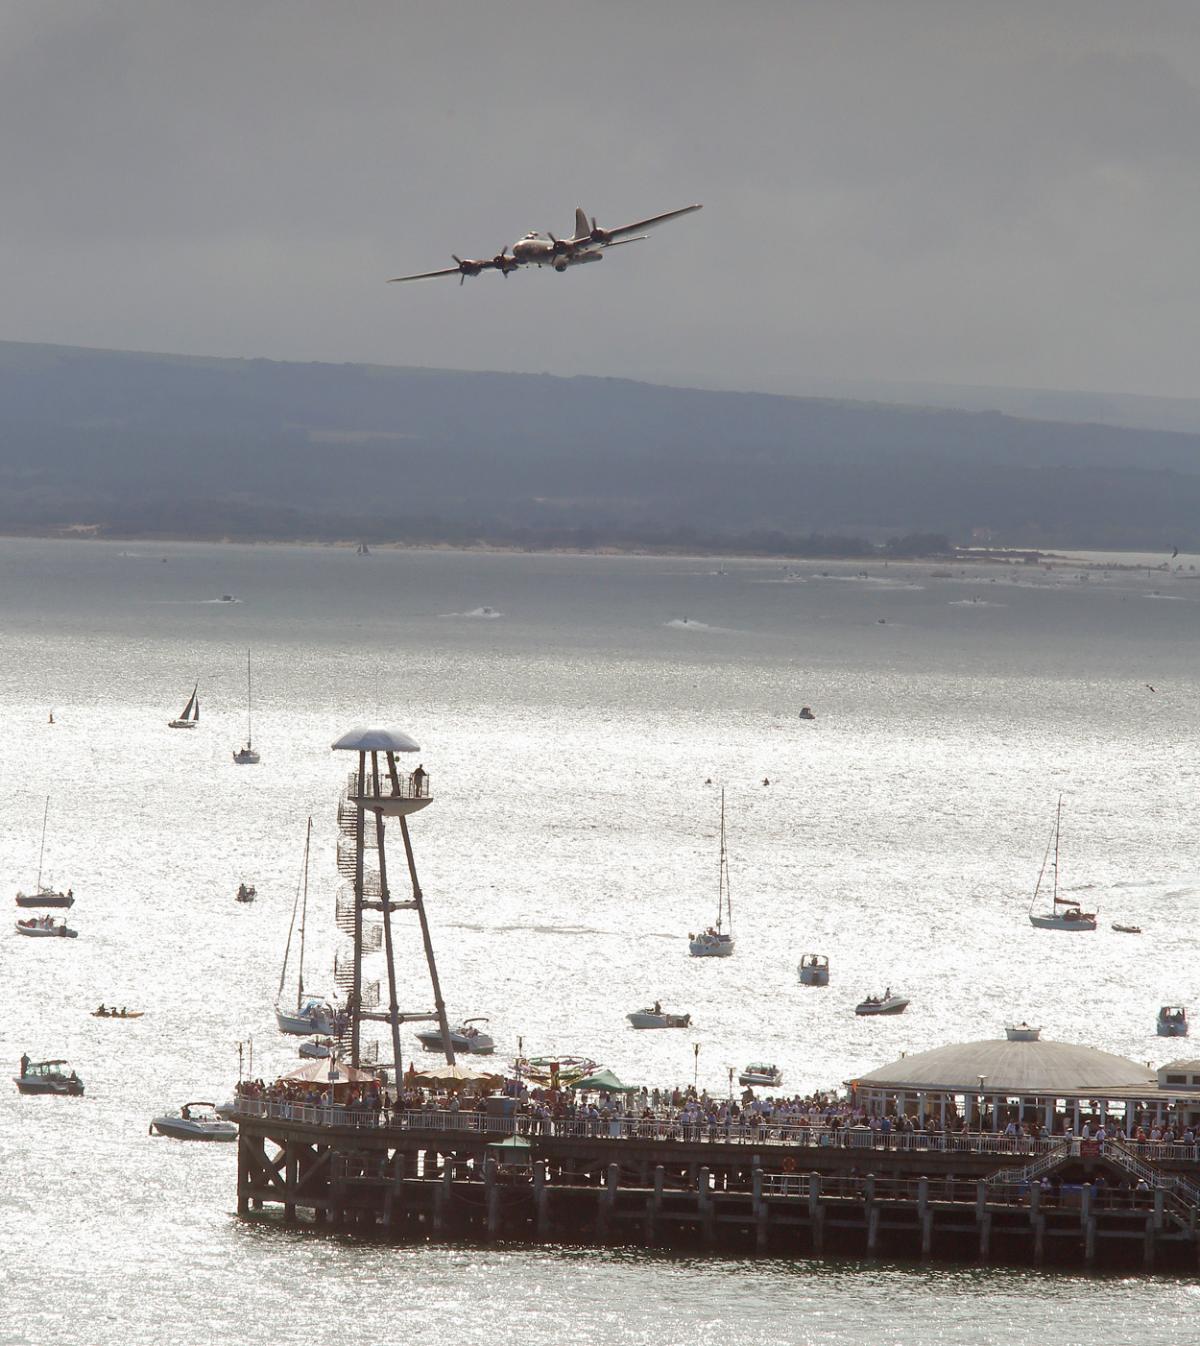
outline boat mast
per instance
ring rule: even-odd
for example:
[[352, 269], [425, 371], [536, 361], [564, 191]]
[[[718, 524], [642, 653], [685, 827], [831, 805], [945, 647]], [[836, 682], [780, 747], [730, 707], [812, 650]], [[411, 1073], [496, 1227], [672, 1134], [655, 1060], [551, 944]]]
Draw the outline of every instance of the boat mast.
[[721, 796], [719, 868], [718, 909], [717, 932], [721, 933], [723, 929], [723, 913], [728, 901], [727, 885], [728, 881], [726, 850], [725, 815], [725, 793], [722, 787]]
[[310, 815], [307, 826], [302, 886], [303, 895], [301, 905], [300, 936], [298, 978], [297, 1001], [298, 1012], [303, 998], [303, 973], [307, 902], [309, 862], [312, 820]]
[[1053, 895], [1054, 909], [1059, 903], [1058, 891], [1059, 883], [1059, 841], [1062, 804], [1062, 797], [1060, 793], [1057, 809], [1054, 840]]
[[247, 745], [248, 749], [252, 747], [252, 695], [251, 672], [251, 653], [248, 647], [247, 656], [247, 685], [248, 689], [247, 702], [247, 720], [248, 724]]
[[38, 872], [35, 893], [40, 894], [42, 890], [42, 879], [44, 852], [47, 825], [49, 801], [49, 796], [48, 794], [45, 804], [39, 859]]
[[[312, 820], [310, 815], [306, 835], [305, 858], [302, 880], [298, 884], [284, 957], [279, 986], [277, 992], [276, 1005], [280, 1004], [287, 974], [292, 936], [295, 931], [297, 913], [300, 908], [302, 892], [306, 911], [309, 842], [311, 837]], [[300, 978], [302, 982], [304, 914], [302, 911], [300, 928], [301, 934], [301, 959]], [[299, 1009], [300, 997], [298, 992], [297, 1009]]]

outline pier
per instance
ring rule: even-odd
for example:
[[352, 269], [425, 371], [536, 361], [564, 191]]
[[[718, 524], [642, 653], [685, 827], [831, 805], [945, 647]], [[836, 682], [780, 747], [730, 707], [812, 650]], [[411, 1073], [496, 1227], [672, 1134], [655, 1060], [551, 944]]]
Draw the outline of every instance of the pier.
[[[401, 772], [397, 756], [420, 751], [411, 737], [394, 730], [355, 729], [332, 745], [358, 758], [339, 801], [337, 928], [352, 942], [334, 958], [335, 983], [346, 996], [345, 1023], [325, 1071], [286, 1076], [275, 1086], [240, 1087], [226, 1114], [239, 1122], [237, 1203], [239, 1215], [414, 1240], [562, 1242], [799, 1257], [834, 1255], [1196, 1272], [1200, 1267], [1200, 1060], [1174, 1060], [1158, 1069], [1085, 1046], [1042, 1040], [1038, 1027], [1011, 1025], [1002, 1039], [951, 1045], [904, 1057], [848, 1082], [842, 1117], [801, 1119], [790, 1105], [737, 1107], [655, 1111], [642, 1089], [640, 1110], [528, 1106], [523, 1078], [473, 1106], [423, 1094], [415, 1069], [403, 1076], [401, 1026], [425, 1020], [447, 1063], [428, 1082], [487, 1095], [486, 1078], [457, 1064], [408, 822], [433, 802], [425, 769]], [[428, 986], [399, 986], [394, 948], [404, 936], [403, 916], [415, 916]], [[395, 897], [389, 884], [388, 831], [402, 842], [404, 893]], [[419, 1084], [387, 1107], [378, 1080]], [[547, 1093], [560, 1099], [556, 1066]]]
[[552, 1134], [529, 1132], [529, 1119], [424, 1110], [377, 1117], [336, 1107], [305, 1107], [242, 1098], [235, 1114], [240, 1124], [237, 1209], [245, 1217], [271, 1212], [287, 1221], [401, 1240], [545, 1241], [720, 1251], [739, 1255], [880, 1257], [1193, 1272], [1200, 1266], [1200, 1164], [1195, 1155], [1155, 1160], [1113, 1140], [1099, 1147], [1070, 1136], [1036, 1140], [981, 1133], [943, 1137], [939, 1146], [905, 1144], [912, 1136], [875, 1137], [872, 1144], [827, 1144], [816, 1130], [743, 1127], [738, 1134], [679, 1135], [679, 1126], [623, 1123], [618, 1134], [599, 1135], [591, 1122], [555, 1123]]

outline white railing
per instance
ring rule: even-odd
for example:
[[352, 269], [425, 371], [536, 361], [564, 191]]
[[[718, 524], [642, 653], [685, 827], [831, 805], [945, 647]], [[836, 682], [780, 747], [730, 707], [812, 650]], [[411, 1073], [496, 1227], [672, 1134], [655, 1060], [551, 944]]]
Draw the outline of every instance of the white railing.
[[308, 1124], [383, 1127], [404, 1130], [539, 1136], [562, 1139], [603, 1139], [814, 1148], [867, 1148], [877, 1151], [1030, 1155], [1042, 1155], [1062, 1148], [1062, 1138], [1038, 1139], [977, 1133], [924, 1136], [839, 1130], [836, 1143], [830, 1132], [775, 1124], [712, 1126], [671, 1119], [630, 1117], [542, 1119], [525, 1114], [503, 1117], [476, 1112], [441, 1109], [382, 1112], [239, 1097], [234, 1104], [238, 1116], [300, 1121]]

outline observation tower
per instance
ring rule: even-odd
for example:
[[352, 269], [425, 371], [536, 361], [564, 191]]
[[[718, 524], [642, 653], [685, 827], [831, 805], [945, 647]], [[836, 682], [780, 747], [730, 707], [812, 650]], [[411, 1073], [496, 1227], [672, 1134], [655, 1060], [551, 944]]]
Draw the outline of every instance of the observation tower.
[[[419, 745], [403, 731], [355, 727], [332, 744], [333, 751], [357, 753], [356, 767], [350, 773], [338, 806], [337, 869], [346, 881], [338, 893], [336, 908], [337, 927], [353, 941], [351, 953], [335, 960], [335, 985], [346, 998], [351, 1066], [374, 1065], [378, 1060], [378, 1042], [364, 1038], [364, 1028], [380, 1023], [390, 1028], [393, 1067], [398, 1084], [402, 1067], [400, 1024], [436, 1020], [446, 1061], [453, 1065], [455, 1060], [407, 819], [432, 803], [429, 776], [420, 763], [410, 770], [399, 768], [398, 756], [419, 753]], [[401, 932], [393, 918], [398, 912], [416, 912], [432, 992], [433, 1008], [400, 1009], [395, 963], [396, 942]], [[390, 826], [399, 826], [412, 895], [397, 901], [389, 886], [386, 838]], [[379, 980], [370, 977], [366, 961], [382, 951], [386, 965], [387, 1005], [383, 1007]]]

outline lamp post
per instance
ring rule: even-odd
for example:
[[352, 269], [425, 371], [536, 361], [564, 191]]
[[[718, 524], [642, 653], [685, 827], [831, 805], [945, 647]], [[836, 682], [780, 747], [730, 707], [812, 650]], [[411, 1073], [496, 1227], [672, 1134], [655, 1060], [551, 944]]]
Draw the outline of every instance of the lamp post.
[[698, 1062], [701, 1046], [699, 1042], [693, 1043], [694, 1063], [694, 1069], [693, 1086], [695, 1092], [698, 1088]]
[[729, 1088], [728, 1092], [729, 1100], [731, 1103], [733, 1099], [733, 1084], [734, 1068], [732, 1065], [727, 1068], [728, 1072], [728, 1082]]

